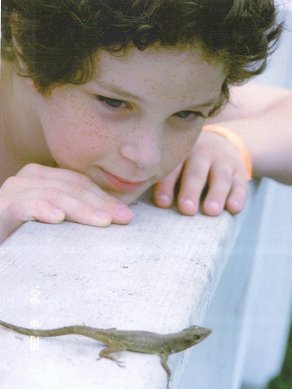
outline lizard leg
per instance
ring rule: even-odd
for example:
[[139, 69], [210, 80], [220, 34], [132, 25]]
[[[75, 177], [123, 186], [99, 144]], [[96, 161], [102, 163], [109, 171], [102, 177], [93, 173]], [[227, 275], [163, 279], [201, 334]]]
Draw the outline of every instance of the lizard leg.
[[167, 388], [169, 388], [169, 385], [171, 377], [171, 371], [168, 365], [167, 366], [167, 362], [168, 354], [162, 354], [160, 355], [161, 359], [161, 364], [165, 371], [167, 375]]
[[105, 348], [100, 351], [99, 356], [100, 358], [98, 359], [104, 358], [109, 359], [115, 362], [121, 367], [125, 367], [125, 363], [124, 361], [120, 361], [117, 359], [112, 355], [110, 354], [117, 352], [126, 350], [124, 346], [116, 345], [112, 345], [110, 346]]

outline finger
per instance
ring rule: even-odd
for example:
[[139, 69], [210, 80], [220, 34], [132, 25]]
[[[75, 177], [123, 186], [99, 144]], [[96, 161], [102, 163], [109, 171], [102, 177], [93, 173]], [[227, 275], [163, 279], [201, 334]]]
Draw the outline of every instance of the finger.
[[65, 219], [73, 222], [101, 227], [109, 225], [112, 221], [111, 215], [105, 211], [87, 204], [70, 196], [65, 193], [54, 188], [40, 188], [27, 191], [26, 198], [22, 197], [20, 201], [15, 201], [7, 207], [11, 216], [17, 221], [38, 220], [43, 222], [52, 223], [60, 222]]
[[[26, 189], [30, 192], [30, 187], [49, 189], [56, 189], [56, 193], [62, 192], [68, 195], [68, 198], [73, 198], [96, 209], [105, 211], [107, 213], [111, 216], [111, 221], [118, 224], [125, 224], [129, 223], [133, 216], [131, 209], [127, 205], [108, 195], [104, 196], [103, 191], [97, 187], [97, 186], [84, 176], [83, 176], [81, 180], [86, 185], [82, 185], [80, 182], [74, 181], [67, 181], [50, 178], [41, 178], [34, 176], [29, 177], [23, 176], [16, 176], [12, 181], [12, 185], [19, 188]], [[53, 200], [48, 197], [49, 192], [50, 193], [55, 196], [55, 191], [48, 192], [44, 189], [39, 196], [43, 196], [49, 203]], [[97, 189], [93, 191], [91, 190], [93, 186]]]
[[216, 166], [215, 164], [210, 170], [208, 181], [208, 189], [207, 194], [203, 203], [203, 210], [207, 215], [212, 216], [216, 216], [222, 213], [228, 196], [230, 192], [232, 186], [233, 178], [232, 172], [232, 168], [227, 165], [221, 166], [222, 165]]
[[113, 197], [103, 190], [88, 177], [84, 174], [74, 171], [57, 167], [52, 167], [44, 166], [39, 164], [31, 163], [23, 167], [17, 174], [17, 176], [22, 177], [32, 177], [37, 179], [52, 180], [58, 181], [62, 183], [67, 182], [71, 183], [73, 185], [75, 184], [77, 188], [80, 187], [84, 187], [85, 189], [94, 193], [106, 201], [118, 203], [123, 205], [125, 204]]
[[16, 201], [12, 203], [6, 208], [2, 211], [1, 215], [0, 236], [0, 242], [1, 242], [11, 235], [20, 225], [27, 221], [32, 220], [38, 220], [45, 223], [59, 223], [64, 220], [65, 215], [63, 211], [57, 208], [51, 204], [46, 202], [42, 200], [32, 201], [26, 199], [22, 201]]
[[91, 206], [91, 208], [94, 208], [104, 212], [110, 215], [113, 223], [121, 224], [125, 224], [129, 223], [133, 216], [131, 209], [125, 204], [119, 201], [115, 198], [108, 195], [95, 185], [96, 188], [93, 192], [90, 181], [84, 186], [77, 182], [50, 180], [48, 185], [51, 184], [59, 190], [61, 186], [61, 191], [67, 194], [69, 198], [73, 198], [81, 202], [82, 204]]
[[65, 220], [81, 224], [94, 226], [103, 227], [107, 226], [112, 223], [112, 219], [111, 215], [107, 212], [103, 210], [96, 207], [91, 206], [79, 200], [60, 192], [59, 195], [54, 197], [54, 206], [60, 209], [65, 213]]
[[192, 160], [186, 162], [182, 176], [180, 188], [178, 198], [178, 207], [181, 213], [188, 215], [194, 215], [198, 211], [200, 199], [204, 188], [207, 182], [210, 166], [210, 162], [206, 159], [201, 157], [199, 158], [192, 158]]
[[182, 167], [182, 164], [181, 164], [176, 168], [169, 174], [161, 180], [161, 181], [154, 185], [152, 189], [153, 201], [156, 205], [162, 208], [167, 208], [171, 206], [173, 202], [174, 196], [175, 186], [178, 179], [180, 175]]
[[243, 175], [239, 173], [235, 173], [233, 179], [233, 183], [232, 188], [228, 197], [225, 208], [230, 212], [233, 214], [239, 213], [243, 209], [244, 205], [247, 195], [248, 182], [246, 178], [246, 175]]

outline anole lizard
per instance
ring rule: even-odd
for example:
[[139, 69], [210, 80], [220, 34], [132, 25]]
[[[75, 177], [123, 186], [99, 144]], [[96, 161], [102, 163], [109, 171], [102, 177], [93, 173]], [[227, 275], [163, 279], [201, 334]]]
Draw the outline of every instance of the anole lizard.
[[100, 358], [108, 358], [118, 363], [118, 365], [122, 366], [121, 362], [114, 358], [111, 354], [117, 352], [126, 350], [143, 353], [156, 354], [160, 356], [162, 366], [166, 372], [167, 376], [167, 386], [168, 388], [171, 375], [171, 371], [167, 364], [167, 359], [170, 354], [182, 351], [193, 346], [207, 337], [211, 332], [211, 330], [196, 326], [192, 326], [184, 329], [178, 332], [167, 334], [160, 334], [148, 331], [120, 330], [114, 328], [108, 329], [102, 329], [86, 326], [77, 325], [45, 330], [20, 327], [0, 320], [0, 325], [22, 334], [39, 337], [45, 337], [66, 335], [75, 334], [85, 336], [97, 340], [108, 347], [101, 350], [99, 354]]

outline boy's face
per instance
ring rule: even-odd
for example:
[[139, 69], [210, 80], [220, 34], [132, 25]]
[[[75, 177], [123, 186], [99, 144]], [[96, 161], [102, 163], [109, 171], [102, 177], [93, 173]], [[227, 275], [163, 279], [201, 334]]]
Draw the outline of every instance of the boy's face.
[[50, 96], [39, 95], [38, 113], [40, 117], [43, 131], [48, 147], [53, 158], [59, 166], [80, 172], [88, 176], [100, 187], [114, 196], [128, 203], [136, 199], [147, 189], [160, 180], [187, 158], [200, 132], [204, 119], [212, 109], [218, 99], [224, 79], [223, 66], [209, 63], [201, 59], [199, 50], [172, 50], [156, 47], [151, 47], [142, 52], [134, 48], [129, 49], [125, 55], [112, 55], [104, 51], [99, 52], [96, 63], [97, 69], [95, 76], [88, 83], [81, 85], [67, 85], [54, 88]]

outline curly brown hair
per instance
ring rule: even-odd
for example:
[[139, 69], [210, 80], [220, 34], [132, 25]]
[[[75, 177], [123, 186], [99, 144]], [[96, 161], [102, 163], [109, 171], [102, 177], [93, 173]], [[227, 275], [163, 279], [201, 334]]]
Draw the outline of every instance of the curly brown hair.
[[98, 49], [103, 49], [113, 52], [121, 52], [132, 44], [141, 51], [157, 42], [164, 47], [184, 45], [192, 47], [199, 45], [206, 58], [224, 63], [226, 71], [226, 79], [223, 88], [224, 101], [228, 96], [228, 85], [240, 83], [262, 72], [266, 65], [266, 59], [277, 41], [283, 24], [276, 22], [276, 10], [273, 0], [78, 0], [2, 0], [2, 55], [16, 64], [16, 49], [13, 43], [11, 28], [13, 19], [13, 34], [20, 49], [17, 53], [26, 66], [26, 75], [32, 79], [40, 92], [45, 94], [52, 86], [67, 83], [84, 83], [92, 77], [94, 58]]

